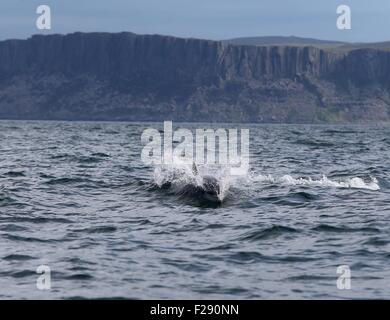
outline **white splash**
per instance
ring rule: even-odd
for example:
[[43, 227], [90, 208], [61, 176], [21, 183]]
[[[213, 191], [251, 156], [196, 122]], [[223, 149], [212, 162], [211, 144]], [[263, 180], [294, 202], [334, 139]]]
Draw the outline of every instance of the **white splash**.
[[220, 189], [218, 195], [219, 200], [223, 201], [228, 194], [231, 184], [234, 183], [235, 177], [230, 175], [230, 168], [226, 166], [197, 165], [197, 174], [195, 174], [191, 165], [176, 159], [172, 165], [160, 165], [155, 167], [154, 172], [154, 183], [160, 187], [169, 182], [176, 190], [180, 190], [190, 185], [195, 186], [202, 187], [203, 183], [203, 178], [207, 176], [215, 178], [218, 182]]
[[262, 182], [275, 184], [290, 185], [303, 185], [323, 187], [348, 188], [362, 189], [366, 189], [375, 191], [380, 189], [377, 179], [371, 176], [370, 181], [364, 181], [362, 178], [356, 177], [347, 178], [347, 179], [339, 181], [332, 180], [327, 177], [324, 174], [321, 179], [303, 178], [295, 178], [289, 175], [279, 176], [281, 177], [275, 177], [271, 175], [252, 175], [251, 180], [255, 182]]

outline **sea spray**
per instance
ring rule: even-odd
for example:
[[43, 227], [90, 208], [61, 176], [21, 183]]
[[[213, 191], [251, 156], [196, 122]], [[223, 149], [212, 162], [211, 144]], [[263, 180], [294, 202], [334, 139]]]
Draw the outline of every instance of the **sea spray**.
[[303, 177], [295, 178], [290, 175], [276, 176], [271, 175], [253, 174], [253, 172], [250, 178], [252, 182], [261, 182], [274, 184], [287, 185], [302, 185], [320, 187], [350, 188], [363, 189], [371, 190], [375, 191], [380, 189], [377, 179], [371, 176], [369, 181], [365, 181], [365, 180], [359, 177], [353, 177], [338, 181], [329, 179], [327, 176], [323, 175], [321, 179], [314, 179], [310, 177]]
[[231, 185], [235, 185], [235, 181], [244, 177], [231, 175], [229, 166], [211, 165], [201, 165], [197, 166], [197, 174], [194, 174], [192, 166], [177, 159], [173, 164], [167, 165], [159, 165], [155, 166], [153, 177], [153, 181], [160, 189], [168, 186], [177, 193], [180, 193], [192, 186], [196, 188], [204, 188], [204, 178], [211, 178], [216, 180], [218, 184], [218, 192], [217, 194], [219, 201], [223, 201], [229, 193]]

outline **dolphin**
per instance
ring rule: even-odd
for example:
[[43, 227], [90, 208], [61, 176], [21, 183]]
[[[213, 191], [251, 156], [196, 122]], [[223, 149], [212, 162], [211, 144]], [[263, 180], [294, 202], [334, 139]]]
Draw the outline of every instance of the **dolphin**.
[[[184, 186], [179, 184], [177, 186], [175, 183], [176, 180], [180, 180], [181, 173], [174, 172], [170, 178], [170, 179], [162, 183], [160, 187], [162, 189], [169, 189], [178, 194], [181, 195], [193, 198], [198, 198], [198, 199], [220, 204], [222, 202], [220, 198], [221, 189], [219, 181], [214, 177], [209, 175], [201, 176], [201, 183], [199, 184], [194, 182], [190, 183], [186, 183]], [[199, 172], [197, 167], [195, 163], [193, 163], [192, 168], [192, 172], [195, 177], [199, 177]]]
[[[219, 182], [215, 177], [207, 175], [206, 175], [202, 177], [202, 182], [200, 187], [198, 187], [199, 190], [202, 195], [206, 199], [210, 201], [217, 202], [221, 202], [220, 198], [219, 197], [221, 190]], [[198, 176], [198, 171], [197, 167], [195, 163], [193, 163], [192, 169], [194, 176]]]

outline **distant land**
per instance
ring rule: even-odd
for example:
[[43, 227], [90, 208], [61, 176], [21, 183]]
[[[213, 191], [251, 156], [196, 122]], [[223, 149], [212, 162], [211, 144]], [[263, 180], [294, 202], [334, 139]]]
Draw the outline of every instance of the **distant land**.
[[304, 38], [292, 36], [264, 36], [260, 37], [247, 37], [235, 38], [227, 40], [222, 41], [227, 44], [239, 45], [262, 46], [312, 46], [320, 48], [336, 48], [342, 46], [346, 44], [345, 42], [335, 41], [322, 40], [310, 38]]
[[390, 118], [390, 42], [376, 43], [350, 43], [293, 37], [254, 37], [217, 41], [156, 35], [138, 35], [130, 32], [114, 33], [77, 33], [63, 35], [36, 35], [26, 40], [10, 40], [0, 41], [0, 119], [80, 120], [151, 121], [171, 120], [176, 121], [301, 123], [388, 122]]
[[357, 49], [362, 49], [367, 48], [385, 50], [390, 50], [390, 42], [360, 43], [354, 43], [337, 41], [327, 40], [322, 40], [310, 38], [306, 38], [291, 36], [263, 36], [261, 37], [246, 37], [223, 40], [222, 41], [227, 44], [238, 45], [263, 46], [296, 46], [301, 47], [310, 46], [326, 50], [335, 51], [349, 51]]

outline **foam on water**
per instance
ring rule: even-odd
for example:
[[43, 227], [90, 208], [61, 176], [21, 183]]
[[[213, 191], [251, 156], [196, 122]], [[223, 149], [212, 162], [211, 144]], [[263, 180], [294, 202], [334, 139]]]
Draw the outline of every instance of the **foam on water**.
[[380, 189], [377, 179], [371, 176], [370, 181], [365, 181], [361, 178], [355, 177], [348, 178], [342, 181], [338, 181], [332, 180], [327, 177], [324, 174], [321, 179], [312, 179], [311, 177], [305, 178], [295, 178], [290, 175], [285, 175], [277, 177], [270, 175], [263, 175], [254, 175], [250, 178], [253, 181], [285, 185], [302, 185], [322, 187], [349, 188], [364, 189], [371, 190], [375, 191]]

